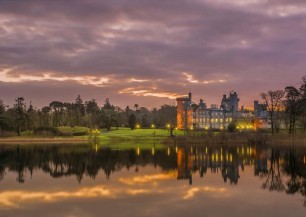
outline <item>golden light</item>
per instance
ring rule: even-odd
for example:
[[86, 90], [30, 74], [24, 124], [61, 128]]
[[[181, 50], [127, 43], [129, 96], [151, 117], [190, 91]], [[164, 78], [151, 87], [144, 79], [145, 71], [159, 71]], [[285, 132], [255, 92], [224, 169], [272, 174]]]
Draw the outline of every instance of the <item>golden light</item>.
[[170, 128], [170, 124], [165, 125], [168, 127], [166, 128]]
[[155, 154], [155, 149], [156, 148], [152, 147], [152, 156], [156, 155]]
[[153, 124], [152, 123], [151, 128], [155, 128], [155, 125]]
[[138, 128], [139, 130], [140, 126], [139, 124], [138, 124], [136, 124], [136, 128]]

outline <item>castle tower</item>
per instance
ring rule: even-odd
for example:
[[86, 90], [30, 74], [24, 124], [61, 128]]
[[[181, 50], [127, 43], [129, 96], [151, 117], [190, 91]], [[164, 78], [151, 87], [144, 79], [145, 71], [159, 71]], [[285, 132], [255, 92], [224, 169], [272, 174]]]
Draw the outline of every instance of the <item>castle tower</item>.
[[177, 103], [177, 128], [180, 129], [188, 129], [192, 127], [193, 125], [192, 107], [191, 106], [192, 95], [193, 94], [189, 93], [188, 97], [181, 97], [176, 99]]

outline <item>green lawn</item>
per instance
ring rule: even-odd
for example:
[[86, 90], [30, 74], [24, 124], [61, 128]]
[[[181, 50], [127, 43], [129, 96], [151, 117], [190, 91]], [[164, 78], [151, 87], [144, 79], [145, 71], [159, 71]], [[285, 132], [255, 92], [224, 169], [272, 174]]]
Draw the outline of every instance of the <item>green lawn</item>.
[[[164, 129], [136, 129], [132, 130], [129, 128], [119, 128], [118, 130], [114, 129], [110, 131], [108, 131], [104, 130], [100, 131], [99, 138], [103, 140], [108, 139], [131, 139], [135, 138], [140, 139], [156, 139], [168, 137], [170, 136], [170, 130]], [[183, 131], [176, 130], [172, 133], [174, 133], [174, 135], [183, 135]]]

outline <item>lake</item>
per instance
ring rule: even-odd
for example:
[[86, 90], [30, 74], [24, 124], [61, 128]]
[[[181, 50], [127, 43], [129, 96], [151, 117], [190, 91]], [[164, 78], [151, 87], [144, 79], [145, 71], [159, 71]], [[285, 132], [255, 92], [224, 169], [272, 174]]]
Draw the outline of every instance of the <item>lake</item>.
[[236, 146], [216, 145], [207, 146], [193, 145], [164, 146], [151, 144], [147, 141], [145, 145], [140, 144], [125, 146], [123, 150], [118, 146], [107, 146], [91, 144], [77, 145], [72, 144], [40, 145], [0, 145], [0, 217], [17, 216], [30, 217], [53, 216], [65, 217], [84, 216], [166, 216], [202, 216], [217, 217], [221, 216], [246, 217], [258, 216], [295, 217], [306, 217], [306, 147], [285, 146], [241, 145]]

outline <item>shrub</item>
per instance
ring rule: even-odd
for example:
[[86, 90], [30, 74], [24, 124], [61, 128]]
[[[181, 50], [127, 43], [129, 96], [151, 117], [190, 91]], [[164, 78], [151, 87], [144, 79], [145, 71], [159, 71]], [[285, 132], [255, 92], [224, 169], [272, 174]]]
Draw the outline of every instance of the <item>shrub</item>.
[[73, 136], [84, 136], [88, 135], [88, 132], [82, 131], [84, 132], [75, 132], [74, 131]]
[[53, 127], [38, 127], [40, 128], [36, 128], [34, 131], [34, 135], [47, 136], [57, 136], [61, 134], [60, 132], [57, 128]]
[[233, 122], [231, 122], [228, 126], [228, 131], [231, 132], [235, 132], [236, 130], [236, 124]]

